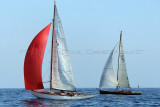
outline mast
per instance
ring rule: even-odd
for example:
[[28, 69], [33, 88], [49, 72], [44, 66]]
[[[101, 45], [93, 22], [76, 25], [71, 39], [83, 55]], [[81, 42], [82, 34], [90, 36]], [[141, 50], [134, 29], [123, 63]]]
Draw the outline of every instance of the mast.
[[56, 0], [54, 0], [54, 10], [53, 23], [53, 27], [52, 36], [52, 40], [51, 53], [51, 66], [50, 79], [50, 94], [52, 91], [52, 78], [53, 70], [52, 72], [53, 68], [53, 41], [55, 34], [54, 30], [54, 26], [55, 20], [54, 21], [55, 17], [55, 13], [56, 5]]
[[[118, 80], [119, 68], [120, 60], [119, 60], [121, 52], [120, 54], [120, 48], [122, 37], [122, 32], [121, 30], [120, 37], [119, 50], [119, 52], [118, 63], [118, 67], [117, 78], [117, 82]], [[116, 89], [117, 91], [118, 88], [119, 82]]]

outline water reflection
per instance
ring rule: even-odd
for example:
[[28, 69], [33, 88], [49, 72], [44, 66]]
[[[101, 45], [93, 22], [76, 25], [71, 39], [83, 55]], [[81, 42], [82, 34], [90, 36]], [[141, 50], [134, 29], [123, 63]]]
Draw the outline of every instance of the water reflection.
[[24, 104], [28, 106], [45, 106], [43, 103], [43, 102], [36, 100], [24, 100], [23, 103]]
[[61, 107], [63, 107], [66, 106], [64, 107], [69, 106], [72, 104], [72, 101], [62, 100], [63, 101], [57, 100], [51, 100], [47, 99], [49, 100], [45, 99], [32, 99], [28, 100], [25, 100], [21, 102], [26, 106], [36, 106], [34, 107], [41, 106], [47, 106], [58, 107], [56, 106]]

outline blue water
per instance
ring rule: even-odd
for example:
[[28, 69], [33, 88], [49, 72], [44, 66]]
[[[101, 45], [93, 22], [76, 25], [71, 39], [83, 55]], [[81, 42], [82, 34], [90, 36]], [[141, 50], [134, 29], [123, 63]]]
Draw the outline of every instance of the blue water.
[[[130, 95], [106, 95], [100, 95], [98, 91], [98, 90], [91, 88], [93, 89], [86, 88], [85, 90], [84, 88], [86, 94], [95, 94], [99, 95], [95, 97], [94, 98], [82, 100], [64, 101], [59, 101], [42, 99], [38, 99], [35, 97], [31, 95], [30, 91], [26, 91], [25, 89], [0, 89], [0, 107], [9, 106], [21, 106], [19, 107], [26, 106], [44, 106], [63, 107], [75, 107], [77, 106], [82, 107], [87, 106], [94, 107], [115, 106], [126, 106], [124, 107], [133, 106], [158, 106], [160, 107], [160, 89], [156, 88], [149, 88], [135, 89], [133, 90], [142, 92], [142, 95], [134, 95], [136, 96]], [[82, 89], [78, 89], [78, 91], [82, 92]]]

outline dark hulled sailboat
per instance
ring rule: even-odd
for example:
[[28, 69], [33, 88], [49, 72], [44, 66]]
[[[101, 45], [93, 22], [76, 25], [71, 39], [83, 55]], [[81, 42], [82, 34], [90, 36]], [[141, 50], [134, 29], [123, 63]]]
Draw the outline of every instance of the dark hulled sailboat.
[[[119, 49], [118, 66], [117, 79], [115, 73], [114, 74], [113, 64], [113, 57], [116, 45], [114, 48], [110, 54], [110, 55], [107, 61], [103, 70], [103, 71], [100, 82], [99, 89], [100, 94], [115, 94], [132, 95], [141, 95], [141, 93], [139, 92], [132, 91], [129, 83], [128, 76], [126, 68], [126, 65], [124, 55], [122, 40], [122, 33], [121, 31], [120, 38]], [[110, 91], [104, 90], [101, 88], [108, 88], [110, 87], [116, 87], [116, 90], [114, 91]], [[126, 89], [125, 90], [121, 90], [119, 91], [120, 88]]]

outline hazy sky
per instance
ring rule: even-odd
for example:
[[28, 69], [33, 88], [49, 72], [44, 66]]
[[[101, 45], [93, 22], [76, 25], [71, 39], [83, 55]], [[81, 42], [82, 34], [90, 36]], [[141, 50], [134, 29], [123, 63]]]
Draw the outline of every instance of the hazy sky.
[[[123, 39], [125, 54], [127, 69], [131, 86], [132, 87], [137, 87], [138, 83], [142, 87], [160, 87], [160, 14], [160, 0], [90, 0], [57, 0], [57, 6], [63, 25], [67, 41], [67, 44], [70, 51], [71, 60], [75, 81], [77, 87], [98, 87], [104, 65], [107, 60], [110, 50], [112, 50], [116, 43], [119, 41], [120, 31], [123, 30]], [[23, 70], [25, 54], [30, 43], [37, 33], [50, 23], [53, 17], [53, 10], [54, 0], [4, 0], [0, 2], [0, 65], [0, 88], [24, 88], [24, 81]], [[43, 64], [43, 74], [46, 74], [43, 80], [47, 82], [50, 64], [50, 55], [51, 35], [48, 41]], [[115, 63], [115, 69], [117, 68], [116, 61]]]

